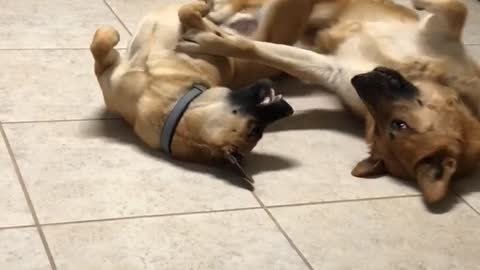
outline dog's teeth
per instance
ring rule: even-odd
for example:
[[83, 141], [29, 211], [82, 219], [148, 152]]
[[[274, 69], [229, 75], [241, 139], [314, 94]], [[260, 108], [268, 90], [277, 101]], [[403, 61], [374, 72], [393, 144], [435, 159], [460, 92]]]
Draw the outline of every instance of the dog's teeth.
[[270, 92], [268, 96], [264, 97], [264, 98], [260, 104], [263, 105], [268, 105], [277, 101], [281, 99], [283, 97], [280, 95], [276, 95], [274, 89], [270, 89]]
[[261, 103], [262, 105], [266, 105], [270, 103], [271, 101], [270, 97], [266, 96], [268, 97], [265, 97]]

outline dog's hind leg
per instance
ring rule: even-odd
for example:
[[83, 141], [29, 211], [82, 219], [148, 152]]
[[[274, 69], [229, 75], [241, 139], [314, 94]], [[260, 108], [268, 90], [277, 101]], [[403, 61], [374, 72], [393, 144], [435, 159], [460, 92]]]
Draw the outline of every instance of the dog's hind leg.
[[[315, 4], [315, 0], [270, 0], [265, 4], [264, 11], [261, 17], [258, 28], [252, 36], [254, 40], [280, 44], [291, 45], [298, 41], [305, 30], [311, 13]], [[231, 85], [238, 86], [250, 83], [252, 79], [271, 77], [281, 74], [282, 69], [271, 65], [266, 65], [257, 61], [251, 61], [252, 59], [238, 59], [233, 59], [233, 63], [235, 75]]]
[[442, 40], [461, 41], [462, 32], [465, 24], [467, 13], [466, 5], [458, 0], [412, 0], [413, 6], [419, 10], [424, 10], [430, 13], [432, 13], [422, 21], [422, 30], [428, 39], [429, 38], [433, 42], [438, 42]]
[[112, 101], [114, 96], [111, 84], [111, 77], [115, 68], [120, 64], [121, 58], [119, 52], [113, 48], [119, 43], [119, 33], [114, 29], [110, 27], [102, 27], [97, 30], [91, 43], [90, 50], [95, 61], [95, 73], [103, 94], [106, 105], [109, 110], [113, 110]]
[[305, 31], [311, 14], [315, 5], [316, 1], [312, 0], [272, 0], [266, 3], [257, 31], [253, 36], [253, 39], [267, 42], [291, 45], [298, 41], [300, 37]]
[[95, 61], [95, 73], [99, 76], [105, 71], [117, 63], [120, 57], [119, 53], [113, 48], [118, 44], [120, 37], [118, 31], [110, 27], [102, 27], [97, 30], [94, 36], [93, 40], [91, 44], [90, 49]]

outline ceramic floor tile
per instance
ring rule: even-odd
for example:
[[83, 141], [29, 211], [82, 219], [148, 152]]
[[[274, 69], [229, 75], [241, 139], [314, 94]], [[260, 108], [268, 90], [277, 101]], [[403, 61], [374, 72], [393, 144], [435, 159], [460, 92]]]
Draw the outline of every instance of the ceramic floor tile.
[[344, 269], [369, 270], [399, 269], [418, 270], [432, 269], [439, 270], [480, 270], [480, 232], [478, 228], [480, 224], [480, 217], [464, 204], [458, 204], [450, 212], [443, 214], [433, 214], [426, 211], [421, 201], [416, 198], [401, 198], [403, 199], [383, 200], [366, 202], [344, 203], [297, 207], [272, 209], [272, 213], [284, 229], [315, 269], [332, 270]]
[[476, 61], [479, 65], [480, 63], [480, 44], [478, 45], [468, 45], [466, 46], [467, 50], [470, 54]]
[[480, 14], [480, 2], [477, 0], [465, 0], [469, 11], [464, 31], [464, 35], [463, 39], [466, 44], [480, 44], [480, 17], [477, 15]]
[[265, 269], [280, 270], [307, 269], [301, 260], [263, 210], [254, 210], [208, 214], [141, 219], [59, 226], [46, 226], [44, 230], [59, 269], [79, 270], [92, 269], [112, 270], [125, 269], [133, 270], [138, 269], [150, 270], [167, 269], [171, 270], [180, 269], [230, 270], [239, 269]]
[[160, 7], [164, 7], [170, 4], [175, 3], [181, 3], [190, 2], [190, 0], [139, 0], [135, 1], [125, 0], [105, 0], [111, 7], [114, 11], [125, 24], [129, 30], [133, 33], [141, 19], [149, 12], [156, 8]]
[[476, 173], [471, 176], [461, 179], [454, 183], [454, 188], [457, 192], [460, 195], [473, 207], [480, 213], [480, 169]]
[[105, 114], [105, 107], [102, 94], [93, 71], [93, 60], [89, 51], [85, 50], [67, 50], [23, 51], [0, 51], [1, 70], [3, 75], [0, 79], [0, 121], [24, 121], [77, 119], [111, 117]]
[[[16, 49], [21, 48], [89, 48], [90, 43], [94, 33], [97, 28], [104, 25], [111, 25], [120, 31], [122, 36], [128, 36], [128, 34], [109, 9], [102, 0], [92, 0], [88, 1], [76, 0], [67, 1], [59, 0], [38, 1], [36, 0], [24, 0], [20, 1], [12, 0], [3, 0], [0, 12], [0, 48], [12, 48]], [[123, 46], [127, 43], [122, 42]]]
[[27, 225], [33, 224], [33, 221], [23, 193], [15, 172], [3, 140], [0, 135], [0, 189], [1, 193], [0, 200], [0, 228], [5, 227]]
[[366, 198], [413, 194], [417, 194], [417, 190], [407, 183], [388, 177], [372, 179], [354, 178], [350, 173], [356, 163], [367, 156], [368, 152], [367, 145], [363, 138], [362, 126], [359, 121], [347, 113], [341, 111], [318, 109], [301, 112], [272, 126], [256, 149], [253, 157], [247, 157], [247, 170], [253, 172], [256, 183], [256, 193], [266, 205], [272, 205]]
[[250, 207], [257, 207], [258, 203], [247, 189], [237, 186], [243, 183], [237, 177], [222, 171], [192, 164], [174, 163], [163, 155], [144, 149], [141, 141], [134, 136], [132, 130], [119, 120], [91, 121], [4, 125], [7, 135], [10, 139], [13, 149], [41, 223], [58, 222], [168, 213], [190, 211], [198, 211]]
[[0, 230], [0, 269], [11, 270], [50, 270], [51, 268], [36, 228], [27, 228], [23, 229], [16, 229]]

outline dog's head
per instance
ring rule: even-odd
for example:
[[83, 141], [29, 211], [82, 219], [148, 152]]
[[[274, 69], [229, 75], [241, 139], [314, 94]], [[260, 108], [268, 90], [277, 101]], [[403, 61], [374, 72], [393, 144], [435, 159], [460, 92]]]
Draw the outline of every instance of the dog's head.
[[352, 172], [354, 176], [364, 177], [388, 173], [397, 177], [415, 179], [420, 187], [426, 202], [431, 203], [439, 201], [446, 195], [451, 178], [457, 175], [466, 173], [474, 169], [479, 159], [480, 147], [480, 125], [454, 89], [430, 80], [421, 80], [409, 81], [398, 72], [390, 69], [379, 67], [370, 72], [355, 76], [351, 82], [373, 118], [367, 126], [367, 138], [371, 144], [371, 155], [356, 166]]
[[172, 155], [177, 158], [203, 162], [224, 159], [231, 160], [250, 152], [262, 137], [264, 131], [267, 126], [277, 120], [293, 114], [293, 109], [280, 95], [276, 95], [269, 80], [261, 80], [242, 89], [233, 90], [223, 87], [215, 87], [206, 91], [192, 102], [177, 128], [171, 147]]

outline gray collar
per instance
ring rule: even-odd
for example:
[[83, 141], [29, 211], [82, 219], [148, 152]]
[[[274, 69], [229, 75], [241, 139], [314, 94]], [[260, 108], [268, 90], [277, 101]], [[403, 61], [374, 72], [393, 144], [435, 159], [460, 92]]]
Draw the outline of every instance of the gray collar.
[[180, 120], [191, 102], [205, 91], [207, 88], [202, 85], [194, 84], [190, 90], [186, 94], [180, 98], [168, 116], [162, 129], [160, 140], [160, 144], [161, 148], [166, 154], [171, 155], [171, 145], [176, 128]]

